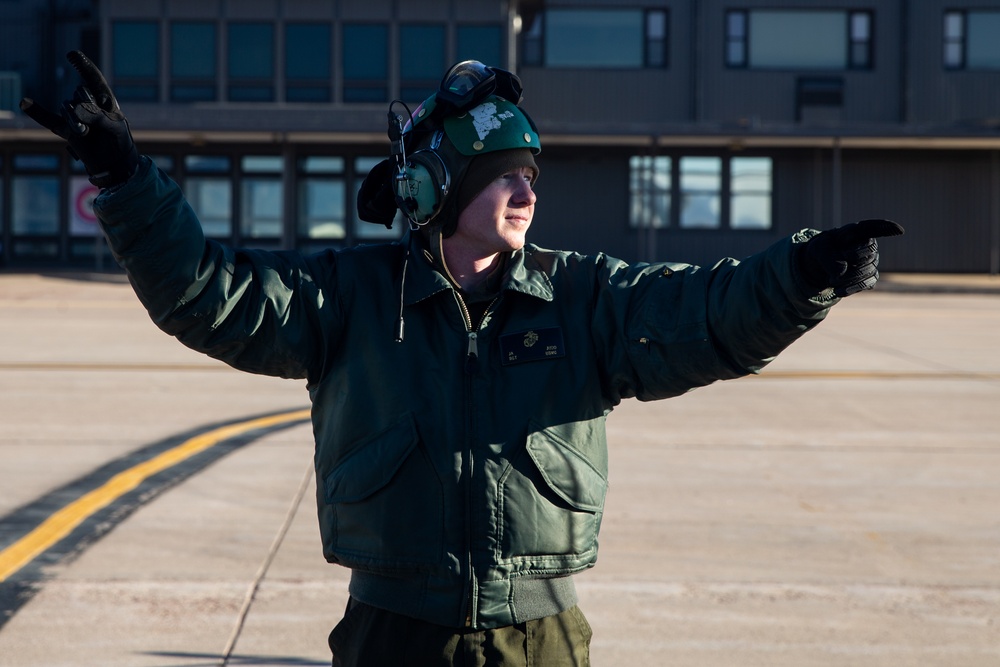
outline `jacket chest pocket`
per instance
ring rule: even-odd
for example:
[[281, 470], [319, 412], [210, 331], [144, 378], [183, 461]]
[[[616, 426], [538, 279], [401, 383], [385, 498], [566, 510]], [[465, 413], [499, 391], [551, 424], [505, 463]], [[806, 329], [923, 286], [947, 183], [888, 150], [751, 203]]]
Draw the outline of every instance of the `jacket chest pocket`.
[[524, 450], [515, 459], [500, 480], [498, 522], [500, 533], [498, 542], [503, 560], [525, 557], [552, 557], [549, 565], [572, 568], [579, 563], [588, 562], [595, 551], [607, 488], [607, 475], [551, 429], [541, 429], [529, 433]]
[[442, 556], [444, 535], [443, 524], [444, 505], [442, 485], [420, 441], [412, 415], [407, 414], [402, 420], [357, 445], [354, 452], [341, 462], [324, 480], [325, 500], [333, 508], [333, 553], [343, 565], [375, 570], [410, 569], [414, 566], [438, 564]]

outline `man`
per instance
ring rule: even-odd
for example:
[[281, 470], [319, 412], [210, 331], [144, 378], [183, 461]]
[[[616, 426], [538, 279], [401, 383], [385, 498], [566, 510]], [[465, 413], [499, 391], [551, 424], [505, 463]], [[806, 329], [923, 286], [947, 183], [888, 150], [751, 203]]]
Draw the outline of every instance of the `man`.
[[411, 223], [404, 241], [310, 255], [235, 249], [207, 240], [178, 187], [137, 152], [120, 109], [102, 74], [82, 53], [68, 56], [85, 81], [58, 116], [25, 99], [21, 109], [65, 140], [102, 191], [94, 205], [109, 243], [154, 322], [181, 342], [245, 371], [308, 379], [316, 444], [317, 501], [325, 557], [352, 570], [348, 611], [329, 637], [335, 665], [587, 665], [591, 630], [577, 606], [572, 575], [594, 565], [607, 481], [606, 417], [623, 398], [658, 399], [756, 371], [823, 318], [839, 298], [876, 284], [877, 237], [903, 233], [893, 222], [867, 221], [828, 231], [805, 230], [743, 261], [723, 260], [710, 270], [683, 264], [630, 265], [612, 258], [541, 249], [524, 241], [534, 215], [539, 137], [520, 103], [520, 83], [514, 75], [467, 60], [446, 73], [440, 90], [405, 118], [389, 111], [391, 156], [371, 171], [357, 199], [362, 218], [389, 225], [400, 208]]

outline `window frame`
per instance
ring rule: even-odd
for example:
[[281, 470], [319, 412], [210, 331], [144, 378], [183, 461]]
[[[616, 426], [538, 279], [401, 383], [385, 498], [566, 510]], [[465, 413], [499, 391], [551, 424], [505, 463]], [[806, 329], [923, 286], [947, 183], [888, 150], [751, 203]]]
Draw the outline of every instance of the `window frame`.
[[[349, 210], [352, 201], [348, 195], [347, 158], [341, 154], [333, 153], [311, 153], [298, 156], [296, 160], [296, 214], [294, 234], [296, 247], [311, 250], [347, 243], [350, 221]], [[312, 186], [330, 187], [339, 191], [338, 196], [340, 200], [337, 211], [327, 211], [327, 216], [316, 216], [308, 203]]]
[[[475, 59], [490, 65], [505, 67], [507, 51], [504, 35], [504, 27], [501, 23], [489, 22], [456, 22], [454, 26], [455, 36], [455, 54], [453, 60], [457, 62], [468, 59]], [[468, 30], [496, 30], [496, 41], [497, 53], [496, 57], [483, 57], [489, 55], [484, 53], [478, 54], [463, 48], [463, 31]]]
[[[440, 84], [441, 73], [449, 66], [447, 41], [449, 25], [447, 22], [402, 22], [397, 27], [397, 51], [398, 59], [396, 64], [399, 72], [398, 97], [407, 103], [420, 103], [433, 91], [437, 89]], [[407, 60], [407, 46], [405, 33], [411, 30], [429, 30], [440, 31], [441, 55], [441, 61], [438, 66], [428, 69], [425, 76], [408, 76], [406, 72]], [[424, 39], [418, 41], [424, 44]]]
[[[667, 231], [674, 233], [772, 233], [775, 227], [776, 156], [764, 153], [735, 153], [675, 150], [650, 154], [633, 153], [629, 157], [629, 179], [627, 224], [629, 232], [640, 232], [644, 230]], [[708, 194], [718, 199], [717, 225], [683, 225], [685, 197], [688, 193], [683, 184], [682, 164], [686, 158], [707, 158], [719, 160], [718, 183], [715, 188], [693, 190], [694, 194]], [[734, 199], [742, 196], [766, 196], [768, 201], [766, 225], [761, 226], [736, 226], [733, 221]], [[744, 159], [768, 160], [767, 180], [768, 190], [743, 187], [733, 187], [733, 161]], [[654, 206], [666, 201], [667, 210], [649, 214], [647, 204], [645, 216], [636, 215], [645, 202], [653, 202]], [[666, 174], [667, 190], [655, 186], [646, 190], [641, 186], [651, 184], [656, 174]], [[666, 169], [656, 170], [657, 160], [660, 166], [667, 165]]]
[[[627, 70], [664, 70], [670, 68], [671, 28], [670, 8], [637, 6], [629, 7], [603, 6], [592, 7], [586, 6], [573, 6], [571, 7], [552, 7], [538, 12], [534, 17], [530, 29], [522, 31], [518, 40], [519, 56], [522, 66], [531, 67], [543, 67], [549, 69], [594, 69], [606, 71]], [[603, 65], [596, 65], [592, 63], [562, 63], [555, 65], [551, 64], [547, 41], [549, 21], [549, 13], [554, 11], [559, 12], [640, 12], [639, 33], [637, 37], [641, 42], [639, 61], [632, 65], [617, 64]], [[662, 43], [660, 49], [663, 57], [655, 61], [653, 57], [654, 41], [651, 33], [655, 19], [661, 19], [663, 28]]]
[[[112, 65], [110, 73], [116, 97], [121, 101], [138, 102], [150, 102], [155, 103], [160, 101], [160, 88], [162, 61], [161, 43], [162, 39], [162, 29], [161, 22], [154, 19], [148, 20], [116, 19], [111, 22], [111, 59]], [[129, 26], [134, 27], [141, 26], [151, 30], [153, 41], [152, 48], [154, 60], [153, 65], [153, 73], [149, 75], [141, 75], [123, 74], [118, 71], [118, 48], [120, 36], [118, 30]], [[149, 88], [152, 94], [133, 94], [132, 90]]]
[[[387, 23], [378, 23], [370, 22], [342, 22], [339, 27], [339, 43], [333, 48], [339, 48], [341, 63], [342, 79], [339, 92], [340, 98], [344, 103], [355, 104], [376, 103], [381, 104], [389, 101], [389, 84], [391, 43], [392, 37]], [[348, 33], [356, 29], [370, 29], [378, 33], [383, 46], [382, 61], [383, 71], [375, 76], [353, 76], [348, 67], [352, 50]]]
[[[286, 21], [282, 26], [282, 35], [284, 43], [282, 65], [284, 76], [282, 95], [284, 101], [292, 103], [330, 103], [333, 98], [333, 55], [336, 44], [333, 31], [333, 24], [328, 21], [296, 21]], [[325, 46], [326, 53], [322, 61], [325, 67], [324, 76], [300, 76], [290, 68], [293, 60], [290, 56], [292, 48], [299, 45], [306, 45], [311, 48], [317, 45], [310, 40], [291, 40], [290, 30], [303, 28], [315, 30], [317, 33], [325, 31], [326, 43], [318, 46]], [[300, 92], [312, 91], [319, 94], [298, 96], [293, 91]]]
[[[946, 71], [1000, 72], [1000, 57], [996, 66], [986, 66], [974, 64], [970, 64], [970, 40], [972, 36], [970, 26], [970, 17], [983, 14], [991, 14], [1000, 20], [1000, 9], [989, 7], [982, 8], [952, 9], [945, 9], [942, 14], [942, 67]], [[957, 19], [958, 37], [949, 37], [949, 19]], [[949, 56], [949, 47], [953, 47], [957, 51]]]
[[[276, 58], [277, 32], [275, 23], [264, 21], [227, 21], [225, 25], [226, 37], [226, 82], [225, 99], [230, 102], [272, 103], [276, 101], [275, 87], [278, 63]], [[242, 49], [249, 45], [238, 42], [235, 38], [239, 29], [264, 29], [269, 40], [267, 47], [268, 60], [265, 69], [269, 69], [268, 74], [234, 75], [234, 64], [239, 62]], [[263, 51], [264, 45], [259, 45], [254, 51]], [[233, 51], [236, 47], [240, 51]]]
[[[810, 8], [746, 8], [725, 10], [723, 20], [723, 61], [727, 69], [762, 71], [872, 71], [876, 68], [875, 59], [875, 35], [876, 31], [875, 12], [871, 10]], [[845, 52], [844, 61], [840, 66], [828, 67], [796, 66], [791, 63], [784, 65], [755, 66], [752, 62], [751, 44], [752, 40], [751, 17], [757, 12], [770, 12], [790, 14], [801, 14], [822, 12], [843, 14], [845, 21]], [[859, 25], [856, 21], [862, 21], [867, 31], [866, 37], [862, 39], [856, 32]], [[732, 31], [738, 21], [742, 34], [737, 35]]]
[[[261, 152], [247, 152], [239, 155], [236, 163], [237, 171], [236, 176], [238, 191], [238, 207], [235, 217], [236, 232], [239, 242], [257, 247], [268, 247], [279, 248], [285, 237], [285, 185], [283, 177], [284, 171], [288, 168], [281, 154]], [[259, 210], [254, 206], [260, 185], [276, 191], [276, 214], [272, 217], [259, 215]], [[262, 233], [261, 229], [267, 230], [269, 225], [275, 227], [276, 233]]]
[[[176, 20], [168, 22], [168, 65], [169, 89], [168, 98], [171, 103], [217, 102], [219, 98], [218, 86], [219, 76], [219, 59], [218, 55], [219, 33], [219, 26], [217, 21], [194, 20]], [[185, 27], [204, 26], [210, 28], [212, 33], [211, 63], [212, 71], [210, 75], [186, 76], [179, 76], [176, 72], [179, 40], [176, 39], [175, 28]], [[210, 91], [210, 95], [201, 95], [188, 93], [181, 95], [177, 92], [186, 88]]]

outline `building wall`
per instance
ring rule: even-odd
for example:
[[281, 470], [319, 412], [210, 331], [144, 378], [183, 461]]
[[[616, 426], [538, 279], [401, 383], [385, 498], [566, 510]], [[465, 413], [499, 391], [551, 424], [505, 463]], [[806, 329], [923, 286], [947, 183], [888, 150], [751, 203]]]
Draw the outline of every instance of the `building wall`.
[[[366, 165], [386, 155], [385, 117], [388, 103], [402, 88], [399, 35], [404, 25], [446, 24], [445, 59], [457, 54], [456, 25], [483, 24], [503, 26], [502, 64], [516, 68], [525, 85], [524, 106], [540, 128], [543, 144], [536, 221], [529, 239], [545, 246], [606, 253], [632, 261], [663, 259], [709, 264], [724, 256], [743, 257], [804, 226], [827, 228], [865, 217], [890, 217], [907, 226], [907, 237], [883, 248], [884, 271], [1000, 272], [1000, 67], [946, 69], [942, 60], [944, 16], [953, 11], [1000, 10], [995, 1], [965, 0], [959, 7], [941, 0], [875, 0], [861, 6], [850, 0], [826, 0], [823, 10], [872, 12], [872, 67], [859, 69], [737, 68], [726, 66], [726, 13], [735, 10], [815, 9], [815, 3], [798, 0], [648, 0], [634, 5], [606, 0], [559, 0], [513, 3], [477, 0], [125, 0], [0, 3], [0, 69], [19, 69], [28, 93], [52, 106], [70, 94], [77, 81], [60, 60], [68, 48], [92, 47], [114, 86], [112, 26], [120, 19], [156, 20], [162, 40], [157, 102], [123, 102], [140, 149], [168, 160], [171, 174], [187, 188], [200, 178], [193, 165], [207, 157], [226, 157], [226, 170], [209, 178], [228, 199], [233, 227], [224, 240], [243, 244], [309, 250], [399, 236], [354, 220], [353, 197]], [[102, 246], [82, 226], [75, 212], [85, 177], [55, 138], [18, 113], [0, 123], [0, 257], [12, 265], [91, 262]], [[632, 157], [672, 159], [675, 171], [682, 157], [766, 156], [772, 160], [771, 220], [765, 229], [734, 229], [725, 218], [716, 229], [681, 228], [675, 211], [667, 226], [650, 228], [632, 221]], [[524, 64], [516, 35], [513, 8], [520, 7], [527, 31], [533, 14], [544, 10], [630, 8], [667, 15], [667, 58], [663, 66], [575, 67]], [[283, 102], [282, 24], [296, 21], [325, 21], [332, 27], [332, 99], [321, 104]], [[226, 25], [249, 20], [276, 23], [275, 103], [226, 102]], [[218, 99], [194, 104], [170, 102], [169, 34], [172, 21], [206, 19], [217, 25]], [[338, 43], [343, 24], [369, 22], [387, 26], [388, 98], [374, 103], [346, 103], [338, 88], [345, 72]], [[341, 225], [342, 235], [311, 237], [300, 230], [306, 182], [335, 182], [337, 209], [323, 225]], [[263, 237], [242, 228], [247, 184], [256, 179], [280, 195], [280, 221], [260, 223], [269, 230]], [[809, 76], [842, 80], [842, 103], [806, 116], [796, 101], [796, 85]], [[303, 172], [303, 158], [334, 159], [341, 171], [319, 175]], [[53, 42], [24, 38], [24, 23], [58, 25]], [[278, 157], [279, 170], [255, 174], [245, 162], [260, 156]], [[59, 16], [46, 21], [45, 10], [57, 5]], [[683, 206], [680, 191], [674, 191], [673, 207]], [[725, 207], [727, 180], [719, 197]]]

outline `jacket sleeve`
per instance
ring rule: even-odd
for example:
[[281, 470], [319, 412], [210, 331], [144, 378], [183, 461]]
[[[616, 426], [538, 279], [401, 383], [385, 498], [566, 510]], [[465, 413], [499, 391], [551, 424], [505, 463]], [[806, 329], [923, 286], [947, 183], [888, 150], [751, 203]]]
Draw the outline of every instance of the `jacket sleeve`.
[[144, 157], [136, 174], [120, 188], [102, 192], [93, 204], [114, 256], [127, 273], [132, 286], [156, 325], [189, 347], [244, 371], [293, 378], [307, 378], [336, 334], [339, 311], [336, 298], [324, 293], [323, 285], [331, 283], [336, 264], [330, 255], [305, 258], [293, 253], [233, 249], [205, 238], [199, 221], [176, 184]]
[[612, 262], [607, 268], [607, 289], [598, 290], [595, 313], [598, 351], [605, 361], [607, 388], [615, 399], [634, 396], [644, 401], [673, 396], [713, 382], [757, 373], [786, 347], [823, 320], [836, 298], [806, 292], [793, 263], [794, 245], [806, 241], [814, 232], [806, 229], [742, 261], [727, 258], [709, 269], [683, 264], [630, 265]]

